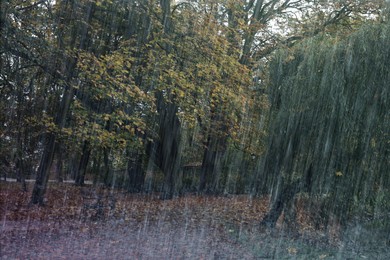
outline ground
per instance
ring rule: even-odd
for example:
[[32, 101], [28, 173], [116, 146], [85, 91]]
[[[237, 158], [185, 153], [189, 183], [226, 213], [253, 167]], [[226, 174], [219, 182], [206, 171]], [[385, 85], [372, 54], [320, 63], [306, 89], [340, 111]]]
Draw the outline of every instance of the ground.
[[390, 255], [385, 242], [361, 238], [374, 237], [362, 229], [356, 230], [356, 225], [344, 234], [337, 234], [337, 226], [330, 228], [327, 233], [314, 229], [301, 206], [298, 215], [298, 228], [292, 232], [284, 228], [281, 219], [275, 229], [264, 229], [258, 225], [268, 209], [268, 198], [253, 198], [246, 196], [199, 196], [192, 194], [170, 200], [160, 200], [157, 194], [133, 194], [88, 186], [81, 188], [68, 183], [50, 183], [45, 208], [28, 205], [33, 183], [29, 183], [28, 192], [22, 192], [20, 184], [0, 182], [0, 214], [1, 218], [0, 259], [349, 259], [390, 259]]

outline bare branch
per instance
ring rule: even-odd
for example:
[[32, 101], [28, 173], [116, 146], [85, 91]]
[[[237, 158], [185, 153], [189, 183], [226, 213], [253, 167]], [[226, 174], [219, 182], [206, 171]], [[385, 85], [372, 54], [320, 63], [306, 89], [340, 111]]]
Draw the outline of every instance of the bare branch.
[[14, 9], [17, 11], [22, 11], [33, 8], [45, 2], [45, 0], [40, 0], [42, 1], [38, 1], [28, 6], [17, 8]]

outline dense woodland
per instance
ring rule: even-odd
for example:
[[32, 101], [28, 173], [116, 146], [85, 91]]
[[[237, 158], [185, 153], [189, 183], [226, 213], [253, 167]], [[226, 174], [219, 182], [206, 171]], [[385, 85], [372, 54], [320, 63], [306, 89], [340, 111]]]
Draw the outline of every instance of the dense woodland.
[[0, 146], [0, 170], [3, 177], [16, 177], [26, 189], [25, 179], [36, 179], [30, 203], [43, 205], [49, 178], [58, 180], [73, 179], [81, 187], [87, 179], [95, 183], [136, 193], [159, 192], [164, 200], [187, 193], [271, 195], [271, 208], [262, 223], [272, 227], [284, 210], [287, 221], [295, 221], [295, 197], [306, 197], [321, 220], [334, 216], [343, 224], [354, 215], [388, 219], [390, 190], [390, 117], [390, 37], [389, 10], [384, 1], [360, 1], [248, 0], [244, 1], [222, 0], [155, 1], [151, 0], [110, 0], [1, 1]]

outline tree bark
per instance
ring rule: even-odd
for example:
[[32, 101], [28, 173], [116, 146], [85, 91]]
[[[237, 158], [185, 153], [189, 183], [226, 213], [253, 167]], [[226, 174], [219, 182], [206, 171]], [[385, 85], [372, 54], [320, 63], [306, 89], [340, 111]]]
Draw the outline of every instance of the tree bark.
[[[157, 153], [157, 161], [165, 177], [163, 191], [163, 199], [169, 199], [173, 197], [180, 185], [180, 175], [181, 157], [180, 153], [181, 145], [181, 127], [180, 122], [176, 115], [177, 111], [177, 106], [172, 103], [168, 104], [162, 100], [161, 101], [162, 106], [160, 109], [160, 122], [159, 139]], [[163, 99], [162, 95], [160, 98]]]
[[58, 144], [57, 149], [58, 156], [57, 161], [56, 169], [57, 179], [58, 182], [63, 182], [64, 177], [63, 170], [63, 153], [62, 149], [61, 144]]
[[206, 144], [206, 148], [204, 152], [202, 163], [202, 168], [200, 177], [200, 181], [198, 191], [201, 192], [216, 192], [218, 188], [217, 185], [220, 174], [222, 170], [222, 161], [225, 151], [224, 143], [227, 142], [227, 138], [219, 137], [215, 137], [209, 136]]
[[91, 151], [90, 146], [88, 141], [84, 141], [83, 149], [82, 154], [79, 165], [78, 170], [75, 181], [76, 186], [80, 186], [84, 185], [84, 181], [87, 168]]
[[[157, 164], [164, 174], [163, 199], [169, 199], [173, 197], [176, 192], [177, 194], [181, 179], [180, 175], [181, 157], [180, 151], [181, 147], [181, 124], [177, 116], [178, 108], [174, 102], [167, 102], [162, 91], [156, 92], [157, 108], [159, 114], [158, 119], [159, 129], [158, 134], [159, 140], [148, 148], [153, 150], [147, 153], [151, 154]], [[160, 0], [160, 6], [162, 10], [162, 21], [164, 33], [168, 38], [173, 31], [173, 27], [171, 19], [171, 0]], [[165, 47], [167, 54], [171, 51], [171, 46], [167, 43]], [[173, 97], [171, 93], [167, 93], [168, 96]]]
[[18, 89], [17, 98], [18, 98], [17, 117], [18, 123], [17, 144], [16, 161], [15, 166], [16, 164], [17, 181], [21, 182], [23, 191], [27, 191], [27, 188], [25, 180], [25, 172], [24, 151], [24, 144], [23, 139], [24, 131], [22, 127], [22, 116], [23, 118], [21, 104], [23, 104], [23, 94], [22, 89]]
[[129, 182], [127, 188], [129, 192], [140, 192], [143, 190], [145, 178], [145, 173], [142, 166], [142, 155], [141, 155], [136, 152], [135, 152], [130, 155], [131, 158], [128, 160], [127, 170], [129, 178]]
[[109, 156], [109, 150], [106, 148], [104, 148], [103, 155], [103, 177], [104, 185], [108, 187], [112, 185], [112, 180], [110, 163]]
[[55, 147], [55, 143], [56, 139], [54, 133], [48, 133], [47, 136], [48, 143], [45, 146], [38, 169], [37, 173], [36, 180], [32, 194], [31, 201], [32, 204], [38, 204], [42, 206], [44, 205], [44, 195], [47, 188], [47, 184], [49, 176], [49, 171], [53, 160]]

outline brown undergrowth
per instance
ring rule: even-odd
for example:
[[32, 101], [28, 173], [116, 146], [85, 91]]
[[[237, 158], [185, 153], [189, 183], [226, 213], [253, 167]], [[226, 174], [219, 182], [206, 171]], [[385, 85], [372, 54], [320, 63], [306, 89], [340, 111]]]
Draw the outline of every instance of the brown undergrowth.
[[[144, 221], [147, 217], [149, 221], [166, 220], [177, 222], [187, 221], [200, 222], [204, 221], [237, 224], [254, 224], [260, 221], [268, 209], [268, 198], [252, 198], [243, 195], [231, 196], [201, 196], [190, 194], [170, 200], [160, 200], [158, 194], [132, 194], [117, 190], [105, 189], [101, 187], [97, 188], [90, 185], [82, 187], [77, 187], [68, 183], [50, 183], [47, 193], [44, 208], [29, 204], [33, 184], [29, 183], [28, 192], [23, 192], [18, 183], [10, 183], [0, 182], [0, 215], [2, 220], [12, 221], [27, 220], [76, 220], [94, 218], [104, 219], [111, 218], [122, 219], [126, 221]], [[100, 216], [96, 211], [100, 210]]]
[[[0, 182], [0, 215], [2, 221], [19, 221], [23, 220], [50, 221], [100, 220], [115, 219], [140, 222], [145, 221], [170, 221], [174, 223], [204, 223], [240, 225], [258, 225], [269, 209], [269, 197], [258, 198], [245, 195], [217, 196], [212, 196], [189, 194], [170, 200], [160, 200], [158, 194], [132, 194], [119, 190], [113, 190], [89, 185], [80, 187], [67, 183], [50, 183], [46, 196], [47, 200], [44, 208], [29, 204], [33, 183], [29, 183], [27, 192], [22, 191], [19, 183]], [[311, 215], [306, 212], [303, 199], [297, 201], [297, 223], [301, 232], [316, 230]], [[278, 221], [278, 227], [282, 226], [283, 216]]]

